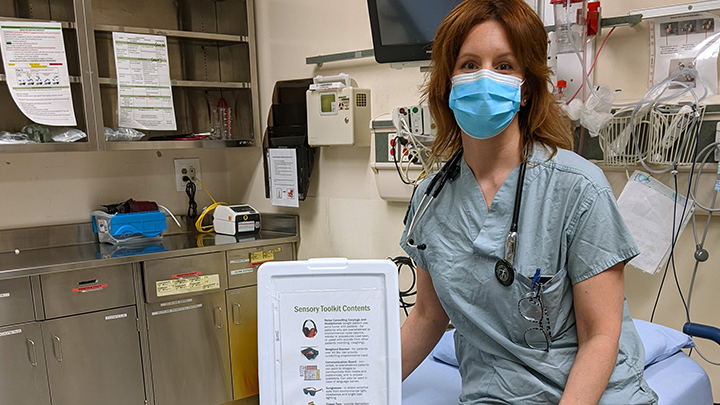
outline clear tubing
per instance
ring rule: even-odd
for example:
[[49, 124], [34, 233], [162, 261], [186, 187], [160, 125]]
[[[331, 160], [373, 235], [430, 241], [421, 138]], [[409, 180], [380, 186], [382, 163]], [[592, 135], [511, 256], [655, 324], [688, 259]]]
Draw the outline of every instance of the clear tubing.
[[704, 164], [706, 163], [713, 149], [720, 146], [720, 142], [713, 142], [705, 147], [698, 155], [700, 159], [701, 163], [699, 167], [696, 175], [697, 179], [693, 187], [690, 192], [690, 196], [694, 201], [696, 206], [706, 211], [711, 212], [720, 212], [720, 208], [714, 208], [714, 200], [713, 202], [713, 206], [707, 207], [698, 202], [696, 196], [697, 189], [699, 180], [702, 173]]
[[[664, 169], [658, 170], [651, 169], [645, 161], [640, 151], [638, 140], [635, 134], [635, 117], [642, 107], [648, 106], [647, 111], [657, 104], [675, 99], [689, 93], [693, 96], [695, 103], [695, 109], [696, 119], [694, 123], [696, 132], [696, 138], [699, 134], [699, 111], [698, 113], [699, 104], [707, 95], [708, 90], [706, 85], [700, 78], [695, 69], [684, 68], [684, 69], [669, 77], [652, 87], [635, 107], [631, 115], [630, 122], [631, 133], [635, 146], [637, 155], [640, 162], [644, 169], [651, 173], [656, 174], [666, 173], [674, 168], [677, 164], [677, 160], [680, 154], [677, 154], [676, 159], [671, 165]], [[702, 83], [704, 91], [702, 97], [698, 98], [691, 84], [673, 81], [679, 76], [685, 74], [693, 74], [695, 78]], [[651, 102], [645, 100], [651, 95], [659, 89], [662, 89], [660, 95], [662, 95], [669, 85], [675, 85], [682, 86], [683, 90], [679, 93], [664, 97], [659, 97]]]
[[[579, 44], [577, 44], [571, 30], [571, 19], [572, 15], [570, 7], [571, 3], [571, 0], [567, 0], [566, 6], [567, 14], [566, 21], [568, 33], [570, 32], [569, 39], [582, 68], [585, 86], [588, 86], [591, 94], [597, 98], [602, 105], [613, 107], [627, 107], [636, 105], [636, 103], [609, 103], [605, 101], [600, 97], [592, 84], [591, 80], [580, 52]], [[694, 69], [687, 69], [695, 73], [694, 77], [703, 84], [704, 91], [704, 95], [700, 97], [700, 101], [704, 100], [704, 99], [707, 94], [707, 86], [700, 80], [699, 73]], [[680, 97], [686, 93], [685, 89], [682, 93], [669, 96], [667, 100], [671, 100]], [[720, 34], [717, 38], [703, 48], [706, 49], [714, 42], [720, 40]], [[685, 69], [684, 69], [672, 76], [674, 78], [678, 77]], [[666, 100], [657, 100], [656, 103], [665, 102]], [[665, 82], [665, 78], [661, 83]]]

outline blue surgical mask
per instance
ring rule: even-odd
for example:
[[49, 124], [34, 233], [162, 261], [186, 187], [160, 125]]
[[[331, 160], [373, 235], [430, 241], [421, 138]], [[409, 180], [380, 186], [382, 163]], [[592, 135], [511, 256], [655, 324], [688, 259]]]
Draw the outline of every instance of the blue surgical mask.
[[449, 99], [449, 106], [453, 111], [457, 122], [461, 129], [471, 137], [479, 139], [487, 139], [497, 135], [507, 128], [520, 108], [522, 79], [513, 76], [497, 73], [486, 69], [482, 69], [472, 73], [455, 75], [452, 79], [452, 87]]

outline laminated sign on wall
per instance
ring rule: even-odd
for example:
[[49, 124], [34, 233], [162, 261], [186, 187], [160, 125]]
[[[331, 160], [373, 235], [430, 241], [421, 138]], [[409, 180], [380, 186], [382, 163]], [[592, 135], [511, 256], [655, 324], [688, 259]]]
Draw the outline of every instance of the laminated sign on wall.
[[118, 126], [148, 130], [177, 130], [174, 111], [167, 45], [167, 41], [165, 36], [113, 32], [113, 41], [118, 87]]
[[355, 404], [362, 405], [401, 405], [401, 373], [397, 267], [388, 260], [312, 259], [308, 261], [264, 263], [258, 271], [258, 332], [260, 405], [320, 404], [327, 405]]
[[25, 116], [36, 123], [53, 126], [76, 126], [76, 121], [73, 106], [61, 23], [51, 22], [4, 21], [0, 23], [0, 46], [8, 88], [15, 103]]

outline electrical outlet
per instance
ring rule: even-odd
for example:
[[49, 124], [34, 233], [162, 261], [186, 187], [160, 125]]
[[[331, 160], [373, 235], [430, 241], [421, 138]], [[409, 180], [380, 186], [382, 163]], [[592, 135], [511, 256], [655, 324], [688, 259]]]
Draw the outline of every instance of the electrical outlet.
[[405, 162], [409, 161], [409, 153], [407, 147], [400, 142], [400, 139], [406, 139], [405, 137], [399, 136], [395, 134], [388, 134], [388, 161], [392, 163], [396, 158], [398, 162]]
[[[192, 179], [198, 178], [202, 179], [200, 171], [200, 159], [174, 159], [176, 191], [180, 192], [184, 192], [186, 187], [186, 183], [183, 179], [184, 175]], [[196, 189], [200, 190], [202, 186], [197, 182], [195, 180]]]

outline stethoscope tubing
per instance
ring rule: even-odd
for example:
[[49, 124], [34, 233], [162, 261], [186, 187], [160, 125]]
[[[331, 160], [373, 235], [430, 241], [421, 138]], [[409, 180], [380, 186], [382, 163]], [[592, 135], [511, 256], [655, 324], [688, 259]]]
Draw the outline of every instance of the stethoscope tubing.
[[[453, 180], [459, 173], [460, 165], [459, 165], [463, 150], [461, 148], [440, 170], [438, 174], [432, 179], [421, 200], [418, 206], [418, 214], [413, 216], [405, 240], [405, 245], [414, 248], [421, 250], [425, 250], [426, 244], [415, 244], [412, 236], [419, 222], [425, 215], [431, 203], [439, 194], [448, 180]], [[521, 164], [516, 190], [512, 219], [509, 233], [506, 238], [504, 260], [511, 266], [513, 266], [516, 249], [518, 224], [522, 197], [522, 193], [527, 163], [524, 159]]]
[[425, 214], [432, 201], [437, 197], [447, 181], [456, 178], [459, 173], [460, 166], [459, 165], [463, 150], [461, 148], [440, 170], [437, 175], [433, 177], [418, 206], [418, 214], [413, 216], [412, 220], [405, 239], [405, 245], [421, 250], [426, 248], [426, 244], [414, 244], [412, 236], [418, 224]]

